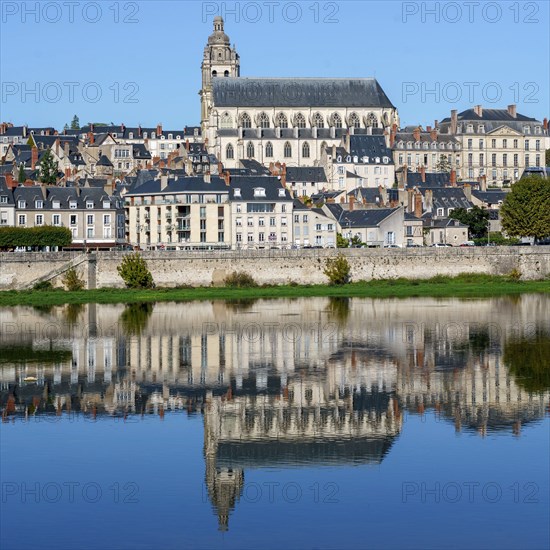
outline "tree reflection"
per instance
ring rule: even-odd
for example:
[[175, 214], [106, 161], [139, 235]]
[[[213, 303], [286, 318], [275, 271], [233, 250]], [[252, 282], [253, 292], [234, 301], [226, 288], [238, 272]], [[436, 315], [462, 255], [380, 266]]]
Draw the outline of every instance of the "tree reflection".
[[350, 299], [345, 297], [330, 297], [329, 302], [327, 307], [327, 311], [330, 320], [342, 324], [347, 322], [350, 312]]
[[540, 393], [550, 389], [550, 337], [538, 331], [534, 338], [529, 338], [516, 339], [509, 342], [504, 346], [503, 361], [515, 378], [518, 385], [527, 391], [532, 392]]
[[136, 335], [140, 335], [147, 325], [153, 310], [153, 303], [133, 303], [126, 306], [120, 317], [120, 323], [124, 331], [127, 336]]

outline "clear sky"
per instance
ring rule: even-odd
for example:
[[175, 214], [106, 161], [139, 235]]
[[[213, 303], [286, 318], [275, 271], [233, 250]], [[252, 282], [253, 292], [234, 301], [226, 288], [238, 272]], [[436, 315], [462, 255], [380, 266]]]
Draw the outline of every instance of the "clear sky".
[[149, 125], [163, 123], [164, 129], [177, 129], [200, 122], [201, 56], [216, 13], [225, 17], [225, 29], [241, 56], [241, 76], [376, 77], [400, 113], [402, 125], [421, 124], [425, 126], [449, 116], [451, 108], [461, 110], [477, 104], [500, 109], [517, 102], [518, 112], [541, 119], [550, 115], [550, 21], [548, 1], [453, 2], [379, 1], [316, 1], [288, 2], [281, 0], [252, 2], [114, 1], [80, 2], [73, 0], [21, 2], [1, 0], [0, 59], [0, 119], [18, 124], [63, 126], [77, 113], [82, 124], [89, 121]]

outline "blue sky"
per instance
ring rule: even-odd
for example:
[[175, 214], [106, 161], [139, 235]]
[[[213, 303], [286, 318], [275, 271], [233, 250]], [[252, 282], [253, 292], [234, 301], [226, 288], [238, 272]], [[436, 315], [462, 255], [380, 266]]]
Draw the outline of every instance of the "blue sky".
[[151, 125], [161, 122], [166, 129], [198, 124], [200, 115], [201, 56], [216, 13], [225, 16], [225, 28], [241, 57], [241, 76], [376, 77], [400, 113], [402, 125], [415, 124], [429, 125], [448, 116], [451, 108], [462, 110], [476, 104], [498, 109], [517, 102], [519, 112], [541, 119], [550, 115], [550, 25], [549, 4], [545, 1], [487, 2], [483, 0], [467, 2], [358, 1], [246, 2], [121, 1], [75, 2], [60, 1], [22, 2], [2, 0], [0, 47], [0, 119], [18, 124], [62, 126], [78, 113], [81, 123], [91, 121]]

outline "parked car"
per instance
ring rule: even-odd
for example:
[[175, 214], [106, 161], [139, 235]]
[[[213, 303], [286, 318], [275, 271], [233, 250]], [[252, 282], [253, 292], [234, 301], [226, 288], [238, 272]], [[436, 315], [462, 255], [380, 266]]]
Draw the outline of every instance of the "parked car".
[[473, 241], [466, 241], [459, 246], [461, 247], [470, 247], [475, 246], [475, 242]]
[[388, 244], [384, 245], [384, 248], [401, 248], [401, 246], [397, 244]]
[[447, 243], [435, 243], [430, 246], [434, 247], [452, 247], [452, 245]]

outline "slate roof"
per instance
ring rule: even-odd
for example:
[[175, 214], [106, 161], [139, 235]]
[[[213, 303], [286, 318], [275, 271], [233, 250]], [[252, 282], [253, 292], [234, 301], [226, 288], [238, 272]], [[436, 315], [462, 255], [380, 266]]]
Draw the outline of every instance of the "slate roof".
[[[462, 112], [457, 115], [459, 121], [508, 121], [512, 122], [517, 121], [530, 121], [535, 122], [538, 120], [516, 113], [516, 117], [514, 117], [509, 113], [507, 109], [489, 109], [483, 108], [481, 117], [476, 113], [474, 109], [468, 109]], [[451, 121], [450, 116], [441, 121], [441, 123], [446, 123]]]
[[5, 197], [7, 197], [7, 203], [0, 203], [0, 206], [13, 205], [15, 204], [13, 195], [13, 191], [7, 187], [4, 176], [0, 176], [0, 196]]
[[476, 197], [479, 200], [487, 204], [496, 204], [500, 201], [504, 201], [508, 193], [504, 191], [499, 190], [483, 191], [476, 190], [472, 190], [472, 196]]
[[391, 150], [386, 145], [386, 141], [384, 136], [374, 135], [350, 135], [350, 156], [358, 156], [360, 160], [366, 156], [370, 159], [387, 156], [390, 160], [388, 164], [393, 164], [393, 159]]
[[327, 180], [324, 168], [322, 167], [310, 166], [312, 167], [305, 166], [300, 167], [286, 167], [286, 180], [292, 182], [313, 182], [326, 183]]
[[132, 145], [133, 151], [133, 158], [136, 159], [140, 159], [149, 160], [152, 158], [150, 153], [147, 149], [144, 144], [138, 143], [140, 144], [134, 144]]
[[270, 175], [269, 169], [267, 168], [256, 160], [252, 159], [240, 159], [239, 161], [243, 168], [248, 171], [252, 175], [256, 175], [261, 174], [266, 175]]
[[96, 165], [97, 166], [113, 167], [113, 165], [109, 159], [104, 155], [101, 155], [101, 156]]
[[[273, 202], [284, 201], [288, 201], [292, 200], [292, 196], [288, 190], [282, 186], [280, 180], [274, 176], [237, 176], [231, 178], [230, 186], [232, 190], [231, 195], [231, 199], [237, 201], [253, 201], [264, 202], [268, 201]], [[254, 188], [265, 188], [265, 196], [254, 196]], [[236, 198], [234, 190], [237, 188], [240, 189], [241, 198]], [[284, 195], [280, 196], [280, 190], [284, 190]]]
[[375, 78], [357, 79], [302, 78], [247, 78], [241, 77], [213, 78], [213, 90], [214, 106], [219, 107], [302, 107], [306, 108], [315, 107], [347, 107], [356, 108], [380, 107], [393, 108], [393, 105]]
[[[462, 188], [448, 187], [442, 188], [431, 188], [433, 201], [433, 210], [440, 208], [463, 208], [468, 209], [473, 207], [473, 203], [467, 199]], [[418, 189], [425, 197], [426, 190], [429, 188], [422, 187]]]
[[358, 209], [351, 211], [342, 208], [342, 206], [338, 204], [329, 204], [331, 203], [325, 205], [329, 210], [334, 218], [337, 220], [341, 227], [375, 227], [379, 226], [381, 222], [398, 210], [400, 208], [384, 208]]
[[415, 172], [407, 171], [407, 188], [424, 186], [427, 187], [443, 187], [450, 184], [450, 174], [443, 172], [425, 172], [425, 182], [422, 182], [422, 176], [420, 172]]
[[347, 193], [347, 197], [352, 196], [357, 199], [361, 199], [365, 200], [369, 204], [374, 204], [378, 202], [382, 202], [382, 197], [380, 193], [378, 188], [358, 187]]
[[226, 193], [230, 190], [222, 177], [211, 176], [211, 182], [207, 184], [202, 176], [187, 176], [185, 177], [169, 178], [165, 188], [161, 189], [162, 183], [160, 179], [150, 179], [142, 183], [136, 182], [129, 190], [126, 196], [163, 194], [191, 192], [202, 193], [214, 192], [221, 193]]

